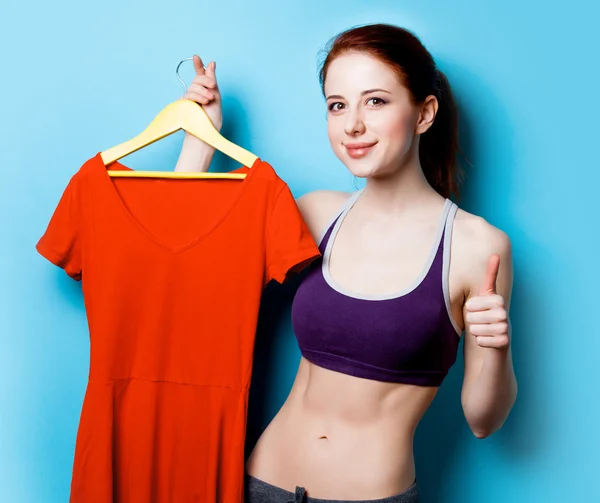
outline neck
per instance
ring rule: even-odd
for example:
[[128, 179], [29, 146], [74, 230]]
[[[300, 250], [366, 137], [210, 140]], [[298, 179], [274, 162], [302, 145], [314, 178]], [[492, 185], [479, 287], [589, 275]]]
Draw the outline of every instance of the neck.
[[417, 156], [411, 156], [410, 160], [394, 170], [392, 174], [379, 177], [368, 178], [362, 199], [368, 202], [373, 210], [387, 214], [404, 212], [407, 208], [416, 209], [422, 209], [424, 205], [429, 205], [433, 202], [438, 201], [441, 196], [431, 187], [424, 174]]

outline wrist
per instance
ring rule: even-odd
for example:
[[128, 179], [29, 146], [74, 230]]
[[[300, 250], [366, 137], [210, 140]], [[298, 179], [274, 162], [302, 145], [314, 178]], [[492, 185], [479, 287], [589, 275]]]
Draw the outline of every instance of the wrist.
[[186, 132], [182, 148], [175, 170], [181, 172], [207, 172], [215, 152], [214, 148], [191, 134]]

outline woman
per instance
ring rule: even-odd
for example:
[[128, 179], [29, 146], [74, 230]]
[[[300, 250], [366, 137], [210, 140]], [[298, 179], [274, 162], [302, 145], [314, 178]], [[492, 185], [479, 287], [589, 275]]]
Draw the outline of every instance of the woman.
[[[470, 428], [477, 438], [484, 438], [502, 426], [514, 402], [517, 389], [511, 358], [508, 311], [512, 281], [511, 249], [508, 236], [479, 217], [458, 209], [448, 198], [457, 191], [457, 111], [448, 82], [418, 39], [405, 29], [387, 25], [371, 25], [348, 30], [333, 39], [320, 73], [328, 112], [328, 134], [333, 151], [354, 176], [367, 179], [365, 188], [352, 194], [321, 190], [300, 197], [297, 203], [324, 257], [312, 265], [296, 292], [291, 319], [303, 355], [298, 373], [287, 401], [260, 438], [247, 463], [248, 478], [247, 499], [250, 503], [311, 500], [418, 502], [413, 454], [413, 433], [455, 358], [460, 337], [464, 332], [464, 379], [461, 402]], [[197, 75], [186, 96], [202, 104], [217, 127], [221, 126], [220, 99], [213, 62], [205, 70], [196, 58]], [[193, 137], [186, 138], [177, 170], [206, 170], [213, 152], [209, 147]]]

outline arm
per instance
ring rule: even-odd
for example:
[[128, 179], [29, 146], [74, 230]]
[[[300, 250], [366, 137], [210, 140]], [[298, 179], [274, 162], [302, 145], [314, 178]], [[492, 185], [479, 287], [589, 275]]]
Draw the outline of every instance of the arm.
[[321, 190], [317, 190], [303, 195], [296, 200], [299, 209], [316, 243], [321, 236], [329, 222], [339, 213], [341, 208], [351, 194], [339, 191]]
[[179, 157], [175, 169], [178, 172], [208, 172], [214, 153], [214, 148], [188, 133], [185, 133], [185, 137]]
[[464, 353], [465, 373], [462, 391], [462, 407], [468, 423], [476, 438], [485, 438], [500, 428], [506, 419], [515, 401], [517, 392], [517, 384], [513, 368], [510, 344], [511, 329], [508, 314], [512, 284], [512, 261], [510, 241], [504, 233], [484, 223], [479, 242], [484, 244], [479, 246], [475, 256], [473, 270], [479, 272], [472, 280], [468, 298], [463, 308], [465, 327]]
[[[198, 56], [194, 56], [194, 65], [196, 74], [183, 99], [189, 99], [202, 105], [207, 114], [218, 131], [220, 131], [222, 123], [221, 95], [216, 80], [215, 70], [216, 66], [214, 62], [209, 63], [208, 67], [205, 69], [201, 60]], [[186, 132], [182, 148], [175, 169], [179, 172], [204, 172], [208, 171], [215, 149], [194, 136]]]

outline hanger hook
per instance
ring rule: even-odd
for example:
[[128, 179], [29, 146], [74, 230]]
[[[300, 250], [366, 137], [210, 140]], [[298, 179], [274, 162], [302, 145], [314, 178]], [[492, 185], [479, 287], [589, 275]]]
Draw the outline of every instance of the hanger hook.
[[179, 74], [179, 69], [183, 62], [184, 63], [186, 61], [193, 60], [193, 57], [189, 58], [188, 58], [181, 60], [177, 67], [176, 72], [177, 77], [181, 84], [183, 85], [184, 89], [184, 96], [187, 91], [187, 87], [183, 80], [181, 78]]

